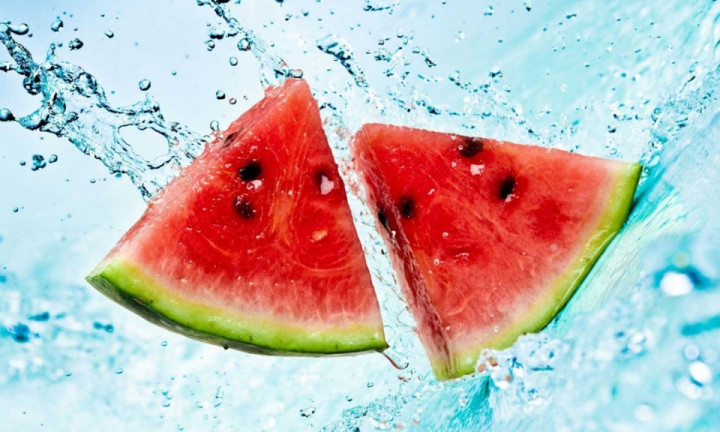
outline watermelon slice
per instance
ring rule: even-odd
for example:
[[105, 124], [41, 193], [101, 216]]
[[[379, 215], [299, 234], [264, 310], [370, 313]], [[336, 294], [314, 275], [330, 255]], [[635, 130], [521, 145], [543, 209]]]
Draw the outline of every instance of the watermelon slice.
[[172, 181], [148, 207], [143, 216], [87, 278], [90, 283], [105, 294], [153, 322], [195, 338], [227, 347], [262, 353], [329, 354], [381, 350], [386, 347], [379, 308], [338, 170], [323, 131], [317, 105], [305, 81], [291, 78], [280, 87], [267, 90], [265, 98], [233, 123], [181, 176]]
[[640, 172], [640, 165], [577, 155], [562, 151], [387, 125], [371, 124], [363, 127], [354, 137], [352, 146], [357, 167], [362, 172], [371, 204], [375, 204], [379, 223], [392, 252], [393, 263], [402, 280], [410, 307], [418, 323], [418, 330], [438, 379], [448, 379], [472, 372], [481, 348], [507, 348], [522, 334], [539, 330], [563, 307], [601, 253], [623, 224], [630, 207]]

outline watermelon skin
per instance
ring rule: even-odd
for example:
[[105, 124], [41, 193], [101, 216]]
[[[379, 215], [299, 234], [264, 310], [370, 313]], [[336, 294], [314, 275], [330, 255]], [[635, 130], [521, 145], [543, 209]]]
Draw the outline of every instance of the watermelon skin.
[[98, 290], [154, 323], [196, 339], [251, 352], [274, 354], [320, 355], [382, 350], [386, 348], [380, 311], [346, 197], [345, 190], [322, 127], [317, 104], [304, 80], [289, 79], [280, 87], [267, 89], [265, 98], [234, 122], [182, 175], [172, 181], [148, 207], [145, 213], [86, 279]]
[[368, 124], [354, 136], [351, 146], [356, 167], [362, 174], [369, 202], [378, 213], [378, 223], [391, 252], [392, 261], [418, 325], [418, 331], [438, 380], [449, 379], [472, 373], [482, 348], [502, 349], [512, 345], [520, 335], [542, 329], [562, 308], [623, 224], [630, 208], [641, 169], [639, 164], [593, 158], [556, 150], [389, 125]]

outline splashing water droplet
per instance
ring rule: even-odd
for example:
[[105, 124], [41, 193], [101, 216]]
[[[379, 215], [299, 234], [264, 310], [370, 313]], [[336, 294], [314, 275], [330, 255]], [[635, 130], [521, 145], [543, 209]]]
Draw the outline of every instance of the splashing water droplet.
[[208, 51], [212, 51], [216, 46], [216, 45], [215, 41], [211, 40], [209, 40], [205, 42], [206, 46]]
[[142, 79], [138, 84], [140, 90], [142, 91], [146, 91], [150, 89], [151, 85], [151, 81], [147, 79]]
[[235, 57], [230, 57], [229, 60], [229, 64], [232, 66], [237, 66], [238, 62], [238, 59]]
[[104, 33], [104, 35], [108, 38], [113, 38], [114, 36], [114, 32], [110, 30], [106, 30]]
[[10, 110], [5, 108], [1, 109], [0, 110], [0, 121], [10, 121], [14, 120], [14, 116]]
[[50, 27], [53, 32], [59, 32], [64, 26], [64, 24], [62, 20], [56, 20], [56, 21], [52, 23]]
[[80, 49], [84, 46], [84, 42], [83, 42], [78, 38], [74, 38], [69, 42], [68, 46], [71, 51], [79, 50]]
[[210, 127], [212, 131], [219, 131], [220, 129], [219, 122], [216, 120], [212, 120], [210, 123]]
[[223, 30], [216, 27], [211, 27], [208, 32], [208, 36], [212, 39], [214, 39], [219, 40], [224, 38], [226, 34], [227, 33]]
[[20, 23], [22, 24], [14, 25], [9, 25], [8, 27], [11, 32], [18, 35], [25, 35], [29, 33], [29, 26], [24, 23]]
[[334, 57], [346, 70], [354, 79], [357, 86], [363, 88], [369, 87], [365, 77], [364, 73], [354, 60], [353, 52], [350, 46], [346, 40], [333, 34], [330, 34], [316, 41], [316, 45], [319, 50]]
[[712, 381], [712, 371], [709, 366], [705, 363], [701, 361], [693, 361], [689, 366], [689, 371], [692, 381], [702, 386], [708, 384]]
[[667, 271], [662, 277], [660, 281], [660, 288], [667, 296], [681, 296], [690, 293], [694, 288], [694, 283], [688, 274], [675, 271]]
[[220, 90], [217, 90], [216, 93], [216, 99], [220, 100], [225, 99], [226, 96], [224, 91]]
[[228, 100], [229, 104], [233, 105], [236, 104], [237, 101], [236, 98], [231, 98]]
[[34, 154], [32, 157], [32, 164], [31, 169], [32, 171], [36, 171], [38, 170], [46, 167], [47, 163], [42, 155], [38, 154]]
[[252, 46], [251, 41], [247, 38], [241, 38], [237, 44], [237, 48], [241, 51], [248, 51], [250, 50]]

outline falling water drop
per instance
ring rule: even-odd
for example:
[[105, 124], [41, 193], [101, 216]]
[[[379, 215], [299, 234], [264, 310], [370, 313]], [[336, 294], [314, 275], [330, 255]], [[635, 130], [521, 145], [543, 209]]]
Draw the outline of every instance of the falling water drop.
[[238, 62], [238, 60], [235, 56], [229, 58], [229, 64], [232, 66], [237, 66]]
[[146, 91], [150, 89], [151, 85], [151, 81], [147, 79], [141, 79], [143, 80], [139, 81], [139, 89], [142, 91]]
[[224, 91], [220, 90], [217, 90], [216, 93], [216, 99], [221, 100], [225, 99], [226, 96]]
[[23, 23], [22, 24], [14, 25], [9, 25], [8, 27], [11, 32], [17, 35], [25, 35], [29, 33], [29, 27], [27, 24]]
[[83, 43], [79, 38], [73, 38], [68, 44], [69, 50], [73, 51], [81, 49], [84, 45], [84, 41]]
[[106, 30], [104, 33], [107, 38], [113, 38], [114, 36], [114, 32], [110, 30]]
[[64, 26], [64, 25], [63, 21], [59, 19], [52, 23], [50, 27], [53, 32], [59, 32]]
[[14, 120], [14, 116], [10, 110], [5, 108], [1, 108], [3, 109], [0, 109], [0, 121], [10, 121]]

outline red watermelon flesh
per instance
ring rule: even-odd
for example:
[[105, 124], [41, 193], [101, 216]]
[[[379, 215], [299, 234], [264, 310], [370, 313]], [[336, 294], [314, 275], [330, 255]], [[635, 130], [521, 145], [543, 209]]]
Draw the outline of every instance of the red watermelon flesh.
[[354, 137], [352, 146], [357, 168], [362, 172], [371, 204], [375, 205], [379, 222], [392, 251], [393, 264], [403, 280], [404, 289], [435, 373], [439, 379], [454, 378], [471, 372], [482, 348], [506, 348], [522, 334], [539, 330], [562, 308], [607, 245], [623, 224], [630, 207], [640, 172], [640, 165], [578, 155], [562, 151], [388, 125], [371, 124], [363, 127]]
[[325, 136], [316, 103], [304, 80], [288, 79], [283, 86], [267, 90], [265, 98], [233, 123], [181, 176], [172, 181], [148, 207], [144, 215], [88, 277], [89, 282], [104, 293], [152, 321], [201, 340], [248, 351], [270, 353], [325, 354], [380, 350], [386, 347], [379, 308], [346, 197], [344, 186]]

